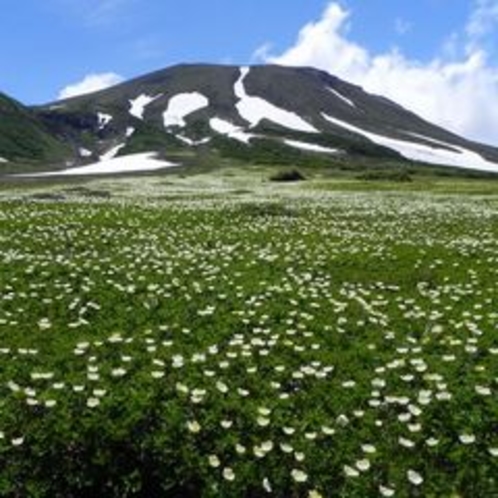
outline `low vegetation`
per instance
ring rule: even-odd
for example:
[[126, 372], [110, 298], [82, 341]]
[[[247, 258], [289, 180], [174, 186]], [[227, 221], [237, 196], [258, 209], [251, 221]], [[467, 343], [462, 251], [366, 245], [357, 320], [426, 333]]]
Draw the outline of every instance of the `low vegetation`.
[[297, 169], [290, 169], [288, 170], [283, 170], [276, 173], [271, 176], [269, 180], [276, 182], [294, 182], [301, 181], [305, 180], [305, 176]]
[[495, 496], [498, 492], [498, 361], [497, 309], [498, 197], [494, 195], [411, 193], [412, 182], [382, 195], [370, 184], [363, 190], [325, 188], [325, 183], [309, 181], [294, 185], [246, 182], [243, 190], [199, 177], [196, 188], [185, 179], [144, 178], [137, 180], [102, 180], [84, 185], [14, 187], [0, 191], [0, 495], [7, 497], [246, 497]]
[[[49, 134], [48, 130], [44, 127], [43, 123], [36, 118], [35, 115], [13, 100], [0, 93], [0, 115], [3, 117], [0, 120], [0, 143], [1, 157], [10, 160], [23, 160], [27, 159], [33, 161], [60, 160], [66, 156], [69, 151], [68, 147]], [[1, 164], [3, 170], [5, 165]]]

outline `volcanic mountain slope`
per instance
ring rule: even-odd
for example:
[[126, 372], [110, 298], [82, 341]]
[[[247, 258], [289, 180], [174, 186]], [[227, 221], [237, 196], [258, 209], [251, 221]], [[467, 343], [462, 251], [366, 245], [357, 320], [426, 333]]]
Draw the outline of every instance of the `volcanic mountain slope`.
[[361, 156], [403, 160], [498, 172], [498, 149], [470, 141], [431, 124], [387, 99], [367, 93], [360, 88], [316, 69], [269, 66], [242, 67], [211, 65], [180, 65], [146, 75], [102, 91], [58, 102], [35, 109], [37, 116], [58, 140], [68, 144], [75, 153], [73, 159], [75, 167], [90, 163], [105, 163], [118, 157], [139, 153], [158, 153], [160, 157], [167, 158], [186, 150], [213, 150], [226, 155], [258, 162], [262, 157], [276, 159], [320, 155], [322, 161], [349, 158], [353, 161]]

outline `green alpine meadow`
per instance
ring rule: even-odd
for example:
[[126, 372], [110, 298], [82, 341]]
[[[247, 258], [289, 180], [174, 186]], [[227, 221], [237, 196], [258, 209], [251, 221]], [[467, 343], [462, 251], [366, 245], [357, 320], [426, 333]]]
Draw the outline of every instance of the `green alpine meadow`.
[[312, 178], [301, 181], [287, 171], [273, 179], [226, 171], [188, 176], [177, 174], [75, 180], [7, 181], [0, 188], [0, 497], [288, 497], [490, 497], [498, 495], [498, 192], [495, 179], [438, 178], [403, 182], [388, 179]]
[[498, 42], [498, 0], [437, 1], [410, 2], [345, 0], [269, 1], [4, 0], [0, 36], [6, 48], [0, 58], [0, 498], [498, 498]]

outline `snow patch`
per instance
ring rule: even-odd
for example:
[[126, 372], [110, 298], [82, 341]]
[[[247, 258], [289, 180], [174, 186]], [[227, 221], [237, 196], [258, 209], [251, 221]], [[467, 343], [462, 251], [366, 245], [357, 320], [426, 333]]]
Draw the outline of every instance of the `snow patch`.
[[198, 92], [193, 92], [189, 93], [183, 93], [173, 96], [169, 101], [167, 109], [163, 114], [164, 127], [176, 126], [182, 127], [186, 126], [185, 117], [192, 113], [208, 106], [210, 101], [203, 95]]
[[130, 107], [129, 113], [133, 116], [143, 121], [143, 115], [146, 107], [155, 100], [162, 96], [161, 94], [154, 96], [149, 96], [145, 94], [141, 94], [141, 95], [134, 99], [129, 99]]
[[339, 149], [334, 149], [325, 147], [318, 145], [299, 141], [291, 140], [284, 140], [284, 143], [288, 145], [302, 150], [316, 152], [320, 153], [337, 154], [341, 152]]
[[127, 144], [123, 143], [122, 143], [108, 150], [107, 152], [100, 156], [100, 161], [105, 161], [113, 158], [117, 156], [118, 152]]
[[89, 150], [85, 148], [81, 147], [78, 152], [79, 152], [80, 157], [88, 157], [92, 156], [92, 151]]
[[[455, 145], [451, 145], [452, 150], [444, 149], [413, 142], [390, 138], [370, 132], [364, 130], [345, 122], [322, 113], [323, 118], [336, 125], [353, 132], [362, 135], [378, 145], [385, 146], [398, 152], [404, 157], [408, 159], [438, 165], [442, 165], [486, 171], [498, 172], [498, 164], [485, 159], [480, 155], [467, 149]], [[429, 139], [436, 144], [435, 140]]]
[[179, 134], [174, 136], [190, 146], [196, 146], [208, 143], [211, 139], [211, 137], [206, 137], [202, 139], [198, 140], [193, 140], [188, 137]]
[[328, 90], [341, 100], [351, 107], [356, 108], [356, 106], [353, 101], [344, 96], [334, 89], [330, 87], [328, 87], [327, 90]]
[[0, 157], [0, 163], [7, 163], [8, 161], [8, 160], [2, 157]]
[[244, 143], [248, 144], [250, 140], [255, 135], [245, 133], [241, 127], [239, 127], [228, 121], [216, 117], [211, 119], [210, 119], [209, 123], [211, 128], [216, 132], [220, 134], [228, 136], [230, 138], [232, 138]]
[[141, 153], [109, 159], [88, 165], [59, 171], [48, 172], [33, 174], [11, 175], [18, 177], [35, 177], [58, 176], [92, 175], [137, 172], [153, 171], [165, 168], [176, 167], [180, 165], [157, 159], [154, 152]]
[[449, 148], [457, 152], [458, 151], [458, 147], [453, 144], [452, 144], [434, 139], [417, 133], [407, 131], [403, 131], [403, 133], [411, 136], [417, 138], [430, 142], [434, 144]]
[[234, 90], [235, 96], [240, 100], [236, 103], [236, 107], [241, 117], [250, 123], [252, 128], [259, 124], [261, 120], [267, 119], [284, 127], [298, 131], [312, 133], [316, 133], [319, 131], [296, 114], [292, 112], [282, 109], [259, 97], [255, 97], [247, 95], [243, 82], [250, 70], [247, 66], [240, 68], [240, 76], [234, 85]]
[[98, 120], [98, 124], [100, 131], [104, 128], [112, 121], [113, 117], [114, 116], [104, 113], [98, 112], [97, 114]]
[[126, 138], [128, 138], [132, 136], [135, 131], [135, 128], [133, 127], [127, 127], [126, 132]]

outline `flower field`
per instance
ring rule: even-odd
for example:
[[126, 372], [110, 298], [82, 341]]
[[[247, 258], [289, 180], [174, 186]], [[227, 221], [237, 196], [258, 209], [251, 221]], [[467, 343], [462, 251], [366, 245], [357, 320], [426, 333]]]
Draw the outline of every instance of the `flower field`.
[[181, 195], [167, 199], [28, 200], [4, 198], [0, 203], [0, 496], [13, 497], [321, 497], [489, 497], [498, 495], [498, 197], [368, 192], [297, 192], [287, 195]]

